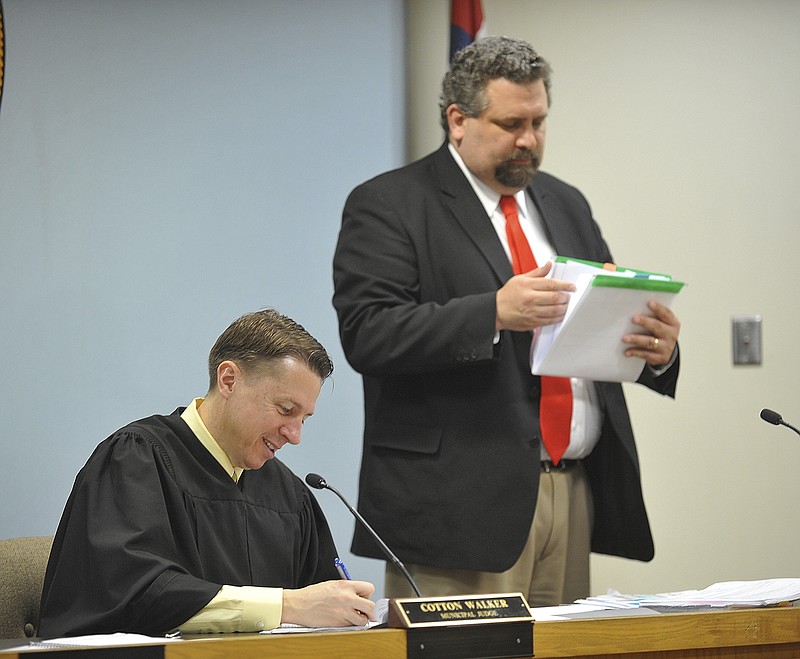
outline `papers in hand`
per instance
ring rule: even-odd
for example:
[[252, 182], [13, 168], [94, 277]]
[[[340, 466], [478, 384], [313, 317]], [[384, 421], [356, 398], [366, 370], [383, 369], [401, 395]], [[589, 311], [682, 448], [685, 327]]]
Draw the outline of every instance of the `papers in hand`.
[[565, 317], [558, 323], [541, 327], [536, 331], [531, 351], [531, 370], [535, 374], [620, 382], [637, 380], [645, 364], [643, 359], [623, 355], [627, 346], [621, 342], [623, 335], [630, 333], [643, 333], [642, 327], [632, 324], [634, 314], [653, 315], [647, 308], [647, 302], [652, 299], [669, 306], [684, 285], [667, 275], [616, 267], [612, 265], [556, 256], [548, 277], [574, 283], [577, 290], [572, 294]]

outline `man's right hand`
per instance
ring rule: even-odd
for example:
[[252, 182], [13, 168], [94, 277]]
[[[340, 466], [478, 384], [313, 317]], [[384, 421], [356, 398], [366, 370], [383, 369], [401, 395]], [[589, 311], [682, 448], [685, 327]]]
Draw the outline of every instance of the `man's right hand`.
[[570, 297], [569, 293], [576, 290], [574, 284], [563, 281], [544, 278], [552, 266], [549, 262], [543, 266], [524, 274], [516, 275], [507, 281], [498, 291], [496, 297], [496, 330], [531, 331], [538, 327], [559, 322], [564, 317]]
[[323, 582], [298, 589], [284, 589], [281, 623], [290, 623], [311, 627], [364, 626], [369, 620], [375, 620], [375, 603], [368, 598], [374, 593], [374, 585], [364, 581], [337, 580]]

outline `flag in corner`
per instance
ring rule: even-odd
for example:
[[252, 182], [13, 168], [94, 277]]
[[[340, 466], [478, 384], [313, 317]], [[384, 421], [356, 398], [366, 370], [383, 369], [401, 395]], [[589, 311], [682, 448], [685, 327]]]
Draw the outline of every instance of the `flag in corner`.
[[451, 20], [449, 61], [451, 61], [456, 53], [482, 35], [484, 27], [484, 19], [481, 0], [451, 0]]

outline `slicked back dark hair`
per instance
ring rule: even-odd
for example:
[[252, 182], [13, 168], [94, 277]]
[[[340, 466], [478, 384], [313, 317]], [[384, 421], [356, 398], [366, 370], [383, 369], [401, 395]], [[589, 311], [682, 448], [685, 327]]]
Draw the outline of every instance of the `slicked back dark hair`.
[[333, 373], [333, 363], [323, 346], [297, 322], [273, 309], [265, 309], [243, 315], [232, 323], [219, 337], [210, 351], [208, 363], [210, 387], [210, 392], [217, 386], [217, 367], [224, 361], [229, 360], [234, 362], [246, 373], [269, 366], [273, 363], [288, 358], [292, 358], [304, 364], [324, 381]]

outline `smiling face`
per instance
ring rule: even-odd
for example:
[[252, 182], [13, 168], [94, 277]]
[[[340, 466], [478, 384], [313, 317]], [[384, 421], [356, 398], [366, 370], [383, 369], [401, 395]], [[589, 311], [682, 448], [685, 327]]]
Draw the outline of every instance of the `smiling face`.
[[199, 409], [206, 426], [234, 465], [246, 469], [257, 469], [276, 456], [275, 452], [287, 443], [299, 444], [303, 422], [313, 414], [323, 380], [302, 362], [288, 356], [260, 367], [250, 368], [245, 372], [234, 361], [223, 361], [218, 368], [217, 387], [211, 392]]
[[485, 88], [486, 108], [476, 117], [469, 117], [454, 103], [447, 110], [449, 138], [468, 168], [483, 182], [501, 195], [512, 194], [530, 184], [541, 162], [544, 152], [546, 120], [549, 108], [547, 92], [542, 79], [522, 84], [499, 78], [488, 81]]

